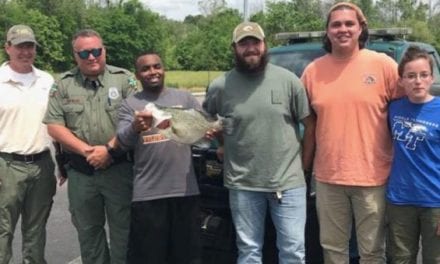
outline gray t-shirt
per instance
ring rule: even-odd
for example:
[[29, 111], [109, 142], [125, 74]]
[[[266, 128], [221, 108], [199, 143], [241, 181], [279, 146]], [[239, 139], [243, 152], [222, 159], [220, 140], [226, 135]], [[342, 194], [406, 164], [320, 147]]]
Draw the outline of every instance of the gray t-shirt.
[[225, 154], [224, 158], [225, 186], [232, 189], [273, 192], [286, 190], [304, 185], [304, 177], [301, 162], [300, 149], [299, 121], [303, 119], [309, 115], [309, 107], [305, 90], [300, 80], [292, 73], [278, 66], [268, 64], [264, 72], [252, 75], [240, 73], [234, 69], [213, 81], [209, 87], [205, 101], [203, 105], [205, 110], [212, 115], [218, 114], [224, 117], [224, 140]]
[[163, 106], [177, 106], [185, 108], [193, 108], [200, 109], [200, 105], [196, 99], [189, 92], [166, 88], [159, 95], [144, 91], [137, 93], [123, 101], [119, 113], [119, 121], [117, 131], [117, 137], [121, 144], [125, 148], [134, 149], [135, 157], [134, 166], [133, 201], [146, 201], [171, 197], [179, 197], [195, 195], [199, 194], [196, 178], [193, 167], [190, 146], [176, 143], [166, 139], [155, 129], [138, 134], [133, 130], [132, 125], [135, 111], [142, 111], [147, 103], [151, 102]]

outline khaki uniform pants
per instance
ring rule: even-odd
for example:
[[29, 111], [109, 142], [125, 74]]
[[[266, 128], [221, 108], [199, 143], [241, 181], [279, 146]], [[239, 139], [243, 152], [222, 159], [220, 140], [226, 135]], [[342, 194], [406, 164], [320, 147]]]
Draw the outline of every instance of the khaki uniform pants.
[[[132, 194], [132, 163], [125, 162], [116, 164], [105, 170], [99, 170], [95, 171], [94, 175], [85, 175], [73, 169], [68, 170], [68, 188], [69, 206], [72, 217], [72, 221], [77, 230], [80, 245], [82, 264], [125, 264], [127, 254], [127, 250], [130, 221], [130, 209]], [[104, 228], [107, 219], [108, 222], [110, 247], [108, 246], [106, 232]]]
[[436, 234], [438, 226], [440, 223], [440, 208], [426, 208], [410, 206], [399, 206], [387, 203], [387, 213], [389, 224], [389, 239], [388, 252], [392, 264], [413, 264], [417, 263], [417, 256], [419, 249], [419, 240], [421, 236], [422, 248], [422, 256], [424, 264], [436, 264], [440, 263], [440, 234]]
[[0, 264], [8, 264], [12, 256], [12, 242], [16, 225], [21, 214], [22, 244], [22, 256], [24, 264], [45, 264], [44, 254], [46, 239], [46, 225], [53, 201], [53, 197], [56, 191], [56, 179], [54, 175], [54, 164], [48, 151], [41, 159], [33, 163], [12, 160], [8, 157], [0, 154], [0, 260]]
[[318, 182], [316, 188], [317, 202], [317, 209], [320, 227], [320, 241], [324, 251], [324, 259], [326, 264], [349, 264], [349, 243], [353, 216], [355, 220], [358, 250], [361, 258], [360, 264], [385, 264], [385, 186], [371, 187], [347, 186], [329, 184]]

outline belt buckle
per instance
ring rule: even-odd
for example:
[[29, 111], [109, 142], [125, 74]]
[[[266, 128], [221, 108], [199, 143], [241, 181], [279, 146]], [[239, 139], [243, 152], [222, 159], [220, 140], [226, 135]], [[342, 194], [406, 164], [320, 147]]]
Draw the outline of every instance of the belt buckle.
[[23, 161], [27, 164], [31, 164], [35, 162], [34, 156], [36, 155], [24, 155], [23, 158], [24, 158]]

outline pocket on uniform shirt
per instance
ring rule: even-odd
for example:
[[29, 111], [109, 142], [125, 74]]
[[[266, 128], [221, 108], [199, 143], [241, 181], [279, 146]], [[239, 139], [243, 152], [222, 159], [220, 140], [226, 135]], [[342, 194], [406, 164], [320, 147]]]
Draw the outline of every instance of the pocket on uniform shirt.
[[84, 111], [84, 105], [76, 104], [69, 104], [67, 105], [63, 105], [63, 111], [65, 112], [67, 127], [70, 128], [76, 128], [80, 126], [80, 123], [82, 115]]

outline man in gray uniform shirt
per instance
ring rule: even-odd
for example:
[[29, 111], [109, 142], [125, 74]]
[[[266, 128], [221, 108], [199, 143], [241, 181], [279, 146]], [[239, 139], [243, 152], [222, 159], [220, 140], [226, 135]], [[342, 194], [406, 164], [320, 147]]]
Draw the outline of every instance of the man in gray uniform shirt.
[[141, 54], [135, 62], [136, 76], [142, 85], [143, 91], [135, 94], [124, 101], [120, 109], [117, 136], [123, 148], [134, 149], [135, 156], [134, 165], [134, 175], [132, 209], [129, 245], [127, 260], [127, 264], [148, 263], [152, 264], [171, 263], [200, 263], [199, 225], [197, 220], [199, 215], [199, 192], [192, 163], [190, 146], [178, 144], [163, 137], [156, 128], [151, 127], [151, 112], [142, 112], [146, 104], [150, 102], [163, 106], [177, 106], [185, 108], [201, 108], [198, 102], [189, 92], [164, 88], [164, 70], [160, 56], [153, 52]]

